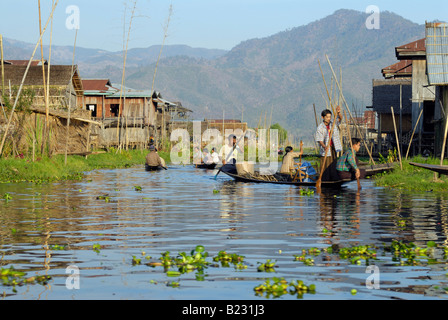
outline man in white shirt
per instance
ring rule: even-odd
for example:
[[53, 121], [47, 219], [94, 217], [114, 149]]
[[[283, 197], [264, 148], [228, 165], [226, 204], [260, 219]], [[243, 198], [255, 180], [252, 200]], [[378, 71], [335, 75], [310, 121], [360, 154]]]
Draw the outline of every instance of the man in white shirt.
[[237, 140], [236, 136], [232, 134], [232, 135], [229, 136], [228, 141], [229, 143], [223, 146], [220, 151], [220, 155], [222, 160], [223, 168], [222, 166], [221, 171], [226, 172], [237, 174], [236, 164], [239, 152], [241, 154], [244, 154], [243, 153], [237, 144]]

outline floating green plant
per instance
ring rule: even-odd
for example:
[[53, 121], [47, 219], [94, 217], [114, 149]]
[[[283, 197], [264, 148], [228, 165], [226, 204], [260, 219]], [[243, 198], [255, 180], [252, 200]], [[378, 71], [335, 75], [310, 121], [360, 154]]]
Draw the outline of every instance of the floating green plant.
[[93, 250], [94, 251], [98, 253], [99, 253], [101, 249], [101, 245], [99, 244], [93, 244], [92, 248]]
[[295, 295], [299, 298], [303, 298], [303, 294], [307, 293], [314, 294], [316, 290], [315, 284], [305, 285], [303, 281], [299, 280], [295, 280], [290, 282], [287, 281], [283, 278], [279, 278], [275, 277], [271, 279], [268, 279], [262, 284], [254, 288], [254, 290], [257, 296], [263, 296], [267, 298], [274, 297], [272, 298], [277, 298], [286, 294]]
[[219, 251], [217, 256], [213, 257], [213, 261], [218, 262], [220, 262], [223, 267], [229, 267], [230, 263], [234, 265], [236, 269], [245, 269], [248, 267], [247, 266], [243, 264], [244, 258], [246, 257], [236, 254], [230, 254], [225, 251]]
[[6, 200], [7, 203], [8, 201], [12, 200], [12, 196], [8, 193], [6, 193], [3, 195], [3, 199]]
[[269, 259], [264, 263], [257, 262], [260, 264], [257, 269], [260, 272], [275, 272], [276, 262], [277, 261], [272, 261]]
[[138, 192], [142, 191], [142, 187], [140, 186], [134, 186], [135, 191], [140, 191]]
[[13, 291], [16, 291], [15, 286], [21, 286], [29, 284], [39, 284], [43, 285], [47, 284], [51, 277], [46, 275], [42, 276], [38, 276], [28, 277], [26, 273], [21, 271], [15, 270], [13, 266], [8, 267], [10, 268], [0, 268], [0, 280], [3, 286], [10, 286], [14, 287]]
[[314, 195], [314, 190], [308, 188], [306, 189], [300, 189], [300, 195], [304, 195], [309, 196]]

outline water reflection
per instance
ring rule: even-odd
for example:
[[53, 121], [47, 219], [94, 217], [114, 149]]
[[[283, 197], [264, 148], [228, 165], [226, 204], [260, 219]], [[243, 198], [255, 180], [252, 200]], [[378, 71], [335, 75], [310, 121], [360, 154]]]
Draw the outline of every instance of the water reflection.
[[[305, 194], [300, 187], [263, 184], [238, 183], [223, 175], [215, 179], [216, 172], [184, 167], [174, 167], [162, 172], [147, 172], [142, 168], [119, 170], [102, 170], [89, 173], [84, 181], [70, 181], [48, 184], [0, 184], [0, 194], [11, 193], [12, 201], [0, 201], [0, 243], [1, 267], [11, 265], [26, 272], [53, 275], [54, 281], [43, 288], [32, 288], [22, 294], [27, 298], [87, 298], [93, 291], [97, 297], [109, 297], [103, 289], [105, 279], [120, 298], [132, 298], [136, 289], [144, 297], [154, 297], [146, 290], [150, 277], [165, 279], [160, 270], [133, 269], [129, 259], [143, 250], [156, 257], [163, 252], [188, 252], [197, 245], [204, 245], [207, 250], [215, 254], [220, 250], [228, 250], [246, 256], [249, 265], [256, 266], [257, 262], [275, 258], [281, 264], [275, 276], [309, 277], [309, 281], [316, 281], [315, 273], [325, 282], [336, 279], [320, 298], [339, 298], [343, 287], [352, 286], [354, 273], [339, 260], [336, 265], [329, 260], [319, 266], [307, 267], [293, 261], [292, 256], [305, 248], [339, 245], [388, 243], [393, 239], [424, 245], [428, 240], [447, 245], [447, 226], [448, 196], [429, 193], [416, 194], [399, 190], [377, 188], [367, 180], [359, 192], [355, 183], [339, 190], [324, 190], [319, 194]], [[243, 282], [235, 285], [246, 288], [232, 294], [235, 299], [252, 299], [253, 280], [266, 276], [248, 271], [235, 276], [232, 270], [210, 270], [209, 281], [197, 284], [202, 289], [193, 293], [200, 299], [214, 297], [219, 299], [226, 290], [228, 279], [241, 278]], [[87, 275], [83, 283], [89, 289], [71, 293], [65, 289], [65, 267], [76, 264]], [[153, 286], [158, 298], [170, 297], [185, 298], [184, 290], [172, 291]], [[410, 281], [405, 271], [395, 281], [402, 284]], [[388, 297], [387, 293], [365, 293], [370, 298]], [[419, 272], [412, 269], [411, 275], [427, 275], [430, 271]], [[98, 253], [92, 249], [94, 244], [101, 245]]]

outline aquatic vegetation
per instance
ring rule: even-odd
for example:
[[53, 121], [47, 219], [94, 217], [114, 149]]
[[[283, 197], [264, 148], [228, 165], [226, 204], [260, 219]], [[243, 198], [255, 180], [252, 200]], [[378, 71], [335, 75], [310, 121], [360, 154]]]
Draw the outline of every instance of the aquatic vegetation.
[[299, 298], [302, 298], [305, 293], [315, 294], [316, 288], [314, 284], [309, 285], [305, 285], [303, 281], [299, 280], [295, 280], [290, 282], [287, 281], [283, 278], [279, 278], [275, 277], [271, 279], [268, 279], [262, 284], [254, 288], [254, 290], [257, 296], [263, 296], [266, 298], [271, 298], [269, 297], [277, 298], [286, 294], [295, 295]]
[[309, 188], [305, 188], [307, 189], [300, 189], [300, 195], [304, 195], [309, 196], [314, 195], [314, 190]]
[[97, 252], [98, 253], [99, 253], [101, 249], [101, 245], [99, 244], [93, 244], [92, 247], [93, 251]]
[[213, 257], [213, 261], [217, 262], [221, 262], [221, 266], [225, 267], [229, 267], [231, 262], [233, 264], [236, 269], [245, 269], [248, 267], [247, 266], [243, 264], [244, 258], [246, 257], [236, 254], [230, 254], [225, 251], [220, 251], [217, 256]]
[[48, 248], [50, 248], [50, 250], [56, 250], [54, 251], [61, 250], [66, 250], [66, 245], [59, 245], [55, 244], [57, 245], [52, 245]]
[[359, 246], [347, 247], [339, 249], [339, 254], [340, 258], [344, 259], [348, 259], [352, 264], [361, 264], [364, 259], [367, 266], [368, 265], [370, 259], [376, 259], [377, 255], [377, 253], [374, 247], [369, 245], [361, 245]]
[[134, 186], [135, 191], [142, 191], [142, 187], [140, 186]]
[[8, 267], [10, 268], [0, 268], [0, 281], [3, 286], [12, 286], [15, 293], [16, 291], [16, 286], [21, 286], [31, 284], [29, 285], [35, 284], [46, 285], [51, 278], [51, 277], [46, 275], [40, 276], [27, 277], [27, 273], [15, 270], [13, 266]]
[[12, 200], [12, 196], [8, 193], [6, 193], [3, 195], [3, 199], [6, 200], [7, 203], [8, 201]]
[[276, 262], [277, 261], [272, 261], [269, 259], [264, 263], [257, 262], [260, 264], [257, 269], [260, 272], [275, 272]]

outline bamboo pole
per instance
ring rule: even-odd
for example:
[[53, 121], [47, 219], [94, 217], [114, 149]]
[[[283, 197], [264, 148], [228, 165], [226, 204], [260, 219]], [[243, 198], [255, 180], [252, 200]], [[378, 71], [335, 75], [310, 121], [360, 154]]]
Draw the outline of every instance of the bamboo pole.
[[[448, 131], [448, 116], [445, 116], [445, 129], [443, 143], [441, 153], [441, 160], [440, 165], [443, 165], [444, 156], [445, 152], [446, 142]], [[442, 107], [443, 109], [443, 104]]]
[[5, 132], [3, 136], [2, 141], [0, 145], [0, 158], [2, 155], [5, 142], [9, 129], [11, 125], [12, 119], [14, 115], [15, 110], [17, 106], [19, 98], [23, 88], [24, 83], [26, 79], [32, 61], [39, 45], [41, 39], [47, 28], [49, 23], [53, 16], [59, 0], [56, 0], [56, 3], [53, 5], [52, 10], [44, 28], [36, 44], [31, 57], [29, 61], [17, 93], [17, 94], [7, 125], [5, 129]]
[[117, 141], [118, 145], [117, 152], [119, 151], [121, 147], [120, 136], [120, 119], [122, 107], [122, 103], [123, 93], [125, 82], [125, 73], [127, 56], [129, 41], [131, 29], [137, 3], [137, 0], [135, 0], [134, 3], [132, 11], [130, 23], [129, 22], [128, 34], [126, 44], [123, 61], [122, 82], [121, 81], [120, 96], [118, 112], [117, 133]]
[[[164, 27], [164, 34], [161, 47], [159, 53], [154, 72], [153, 77], [151, 92], [151, 102], [153, 98], [153, 93], [155, 89], [155, 81], [159, 63], [166, 40], [168, 36], [168, 32], [169, 26], [173, 12], [173, 8], [170, 4], [168, 17], [166, 23]], [[162, 132], [162, 140], [163, 138], [164, 140], [165, 132]], [[164, 131], [165, 131], [165, 124], [162, 124], [162, 127]], [[164, 107], [162, 115], [164, 119], [164, 116], [165, 108]], [[162, 145], [164, 145], [164, 141], [162, 141]], [[162, 120], [165, 121], [165, 119]]]
[[[340, 85], [338, 80], [336, 78], [336, 83], [340, 91], [342, 100], [343, 101], [350, 116], [355, 125], [355, 127], [360, 137], [362, 137], [362, 135], [360, 132], [355, 120], [354, 119], [349, 108], [346, 100], [343, 94], [342, 89]], [[370, 159], [375, 166], [375, 161], [374, 161], [369, 149], [366, 143], [363, 138], [363, 142], [369, 155]], [[335, 73], [330, 61], [327, 55], [326, 54], [326, 58], [333, 74], [334, 76], [335, 74]]]
[[413, 139], [416, 129], [419, 123], [421, 117], [423, 113], [423, 107], [422, 110], [421, 110], [417, 121], [412, 133], [409, 144], [406, 155], [405, 160], [409, 159], [408, 158], [408, 156]]
[[399, 156], [400, 166], [401, 170], [403, 170], [402, 164], [401, 153], [399, 146], [399, 140], [396, 126], [394, 112], [393, 108], [391, 105], [392, 118], [393, 120], [395, 133], [397, 146]]
[[[69, 105], [68, 112], [67, 125], [66, 136], [65, 161], [65, 165], [67, 165], [67, 159], [70, 131], [70, 122], [71, 112], [72, 102], [71, 104], [72, 98], [72, 89], [73, 83], [72, 85], [73, 80], [74, 70], [74, 65], [75, 55], [76, 45], [77, 39], [78, 29], [76, 29], [74, 45], [73, 51], [72, 66], [71, 75], [70, 86]], [[76, 93], [75, 91], [75, 95], [76, 97]]]

